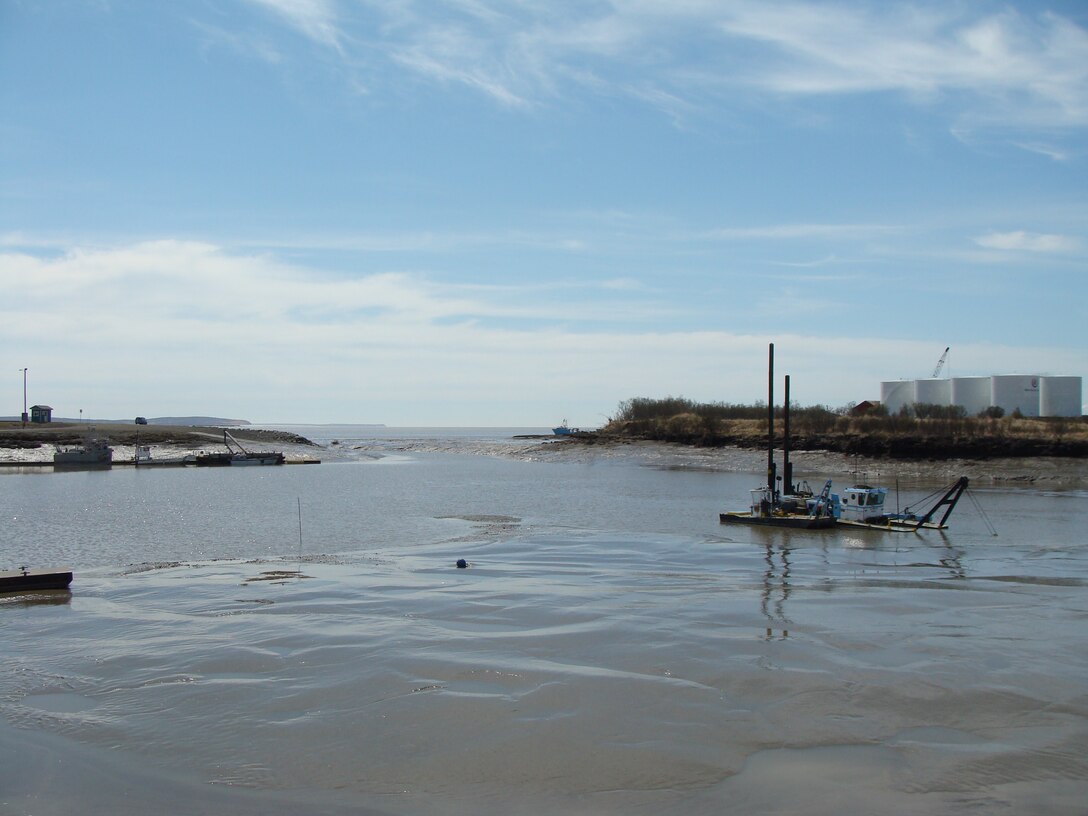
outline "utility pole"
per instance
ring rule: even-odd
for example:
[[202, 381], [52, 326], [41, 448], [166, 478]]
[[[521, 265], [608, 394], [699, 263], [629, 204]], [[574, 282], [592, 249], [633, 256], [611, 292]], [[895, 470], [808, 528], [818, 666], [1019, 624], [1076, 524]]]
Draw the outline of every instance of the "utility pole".
[[25, 429], [28, 420], [27, 407], [26, 405], [27, 401], [27, 369], [25, 366], [22, 370], [23, 374], [23, 400], [22, 424]]

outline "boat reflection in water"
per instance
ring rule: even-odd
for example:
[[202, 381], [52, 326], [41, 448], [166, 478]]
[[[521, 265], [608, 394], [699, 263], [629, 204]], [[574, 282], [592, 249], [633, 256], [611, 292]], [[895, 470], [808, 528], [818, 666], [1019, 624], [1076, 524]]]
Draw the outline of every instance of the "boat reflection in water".
[[764, 573], [760, 609], [767, 622], [765, 640], [784, 640], [789, 638], [789, 627], [793, 623], [785, 614], [785, 605], [791, 593], [790, 574], [791, 563], [790, 559], [791, 549], [787, 546], [781, 545], [777, 547], [768, 541], [765, 546], [765, 559], [766, 569]]

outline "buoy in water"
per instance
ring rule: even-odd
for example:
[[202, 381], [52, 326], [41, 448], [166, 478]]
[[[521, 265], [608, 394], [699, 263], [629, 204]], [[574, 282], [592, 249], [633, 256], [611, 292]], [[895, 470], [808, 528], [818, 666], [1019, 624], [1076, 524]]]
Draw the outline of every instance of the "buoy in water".
[[465, 559], [459, 559], [456, 563], [456, 567], [459, 569], [464, 569], [468, 567], [467, 563]]

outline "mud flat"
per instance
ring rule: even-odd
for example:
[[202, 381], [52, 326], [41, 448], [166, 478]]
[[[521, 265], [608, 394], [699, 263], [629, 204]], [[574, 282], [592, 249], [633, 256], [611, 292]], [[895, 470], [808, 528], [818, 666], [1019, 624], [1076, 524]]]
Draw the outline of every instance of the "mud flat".
[[[905, 459], [796, 448], [790, 454], [799, 477], [807, 473], [841, 475], [839, 481], [909, 479], [924, 481], [951, 480], [961, 475], [969, 476], [973, 486], [1019, 484], [1075, 489], [1088, 488], [1088, 458], [1069, 456], [1009, 456], [979, 459], [967, 457]], [[739, 473], [762, 473], [766, 466], [766, 450], [731, 445], [712, 447], [639, 439], [600, 436], [588, 444], [585, 440], [569, 439], [544, 444], [524, 451], [525, 457], [546, 460], [586, 461], [616, 459], [635, 459], [646, 465], [668, 469], [684, 469]], [[780, 460], [780, 448], [775, 455]]]

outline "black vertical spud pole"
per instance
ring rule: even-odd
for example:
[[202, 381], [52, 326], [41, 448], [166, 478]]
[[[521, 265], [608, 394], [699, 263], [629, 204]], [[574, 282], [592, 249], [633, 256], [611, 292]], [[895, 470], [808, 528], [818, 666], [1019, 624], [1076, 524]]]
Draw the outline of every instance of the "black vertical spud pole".
[[792, 465], [790, 458], [790, 375], [786, 375], [784, 379], [784, 442], [783, 466], [784, 490], [790, 495], [794, 494], [792, 478]]
[[776, 487], [775, 482], [776, 472], [774, 460], [774, 343], [769, 343], [768, 372], [768, 450], [767, 485], [773, 496]]

